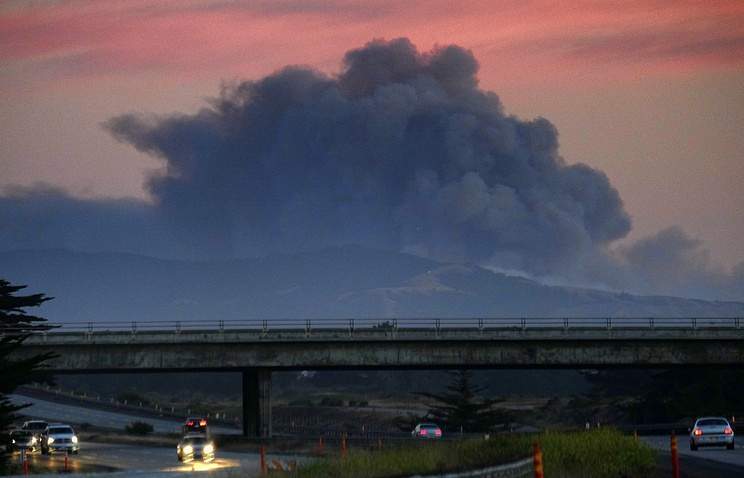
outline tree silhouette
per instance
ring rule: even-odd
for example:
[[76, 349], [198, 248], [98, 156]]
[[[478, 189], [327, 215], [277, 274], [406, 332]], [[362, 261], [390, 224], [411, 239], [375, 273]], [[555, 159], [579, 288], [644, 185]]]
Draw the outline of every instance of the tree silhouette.
[[[34, 294], [23, 296], [15, 294], [27, 286], [13, 285], [7, 280], [0, 279], [0, 436], [7, 437], [8, 430], [12, 423], [15, 413], [26, 405], [15, 405], [11, 403], [8, 396], [19, 386], [40, 379], [39, 373], [42, 363], [54, 354], [44, 354], [21, 360], [14, 359], [10, 356], [30, 335], [52, 328], [43, 318], [33, 315], [27, 314], [24, 309], [38, 306], [51, 299], [43, 294]], [[0, 466], [4, 465], [7, 459], [4, 446], [0, 446]]]
[[498, 425], [508, 426], [509, 417], [506, 412], [496, 410], [494, 406], [503, 400], [482, 398], [485, 388], [473, 384], [471, 370], [457, 370], [450, 373], [453, 379], [447, 387], [447, 392], [440, 394], [425, 393], [421, 392], [416, 394], [436, 401], [432, 404], [425, 418], [436, 423], [449, 432], [483, 432], [491, 430]]

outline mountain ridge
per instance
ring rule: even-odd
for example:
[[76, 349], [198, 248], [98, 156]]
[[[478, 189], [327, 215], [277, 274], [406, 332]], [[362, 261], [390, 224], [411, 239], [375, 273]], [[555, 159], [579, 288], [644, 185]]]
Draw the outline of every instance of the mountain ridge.
[[719, 317], [744, 316], [744, 303], [657, 296], [647, 296], [585, 288], [544, 285], [528, 278], [511, 276], [470, 264], [444, 263], [408, 254], [349, 245], [293, 254], [279, 254], [257, 258], [205, 261], [185, 261], [114, 252], [81, 252], [62, 249], [0, 251], [0, 276], [15, 283], [28, 284], [30, 292], [43, 292], [56, 299], [45, 304], [41, 314], [54, 321], [212, 320], [303, 318], [485, 317]]

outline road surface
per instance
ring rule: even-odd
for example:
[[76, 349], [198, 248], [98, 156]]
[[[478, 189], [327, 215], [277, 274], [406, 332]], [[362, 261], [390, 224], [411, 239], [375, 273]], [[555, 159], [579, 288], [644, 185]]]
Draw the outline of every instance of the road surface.
[[[180, 433], [182, 421], [166, 418], [152, 418], [148, 417], [142, 418], [127, 414], [63, 404], [15, 394], [10, 396], [10, 400], [15, 404], [31, 403], [31, 406], [22, 410], [21, 414], [34, 418], [42, 419], [52, 422], [75, 424], [87, 423], [96, 427], [121, 430], [128, 424], [134, 421], [143, 421], [153, 425], [155, 433]], [[240, 429], [216, 426], [211, 426], [210, 430], [214, 433], [221, 434], [240, 434]]]
[[[741, 467], [744, 471], [744, 447], [740, 444], [744, 437], [739, 438], [740, 443], [737, 443], [735, 450], [727, 450], [723, 447], [699, 448], [697, 452], [689, 450], [689, 437], [682, 435], [677, 437], [679, 456], [691, 458], [709, 460]], [[654, 449], [666, 452], [670, 451], [670, 436], [644, 436], [640, 438]]]
[[[68, 465], [73, 471], [83, 464], [111, 467], [117, 470], [100, 475], [106, 477], [127, 476], [150, 477], [179, 477], [182, 473], [192, 475], [199, 471], [198, 475], [228, 477], [232, 476], [249, 477], [258, 476], [259, 466], [259, 456], [254, 453], [222, 452], [217, 449], [215, 461], [207, 464], [198, 462], [183, 464], [176, 459], [175, 441], [173, 447], [156, 447], [87, 442], [81, 442], [80, 454], [68, 456]], [[60, 454], [45, 456], [37, 453], [29, 457], [34, 462], [51, 462], [53, 469], [58, 471], [48, 476], [58, 476], [58, 472], [64, 469], [64, 455]], [[287, 455], [269, 454], [267, 460], [277, 459], [286, 464], [298, 458]], [[76, 476], [75, 472], [67, 476]], [[34, 475], [40, 477], [46, 475]]]

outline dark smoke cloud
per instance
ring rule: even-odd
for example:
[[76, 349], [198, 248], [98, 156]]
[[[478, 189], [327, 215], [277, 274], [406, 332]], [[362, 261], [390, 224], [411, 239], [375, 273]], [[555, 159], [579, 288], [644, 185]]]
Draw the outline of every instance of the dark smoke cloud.
[[0, 250], [64, 248], [87, 251], [117, 251], [161, 256], [186, 255], [189, 251], [179, 248], [172, 233], [164, 223], [157, 210], [144, 201], [128, 199], [82, 199], [76, 198], [57, 188], [48, 185], [40, 184], [33, 187], [15, 187], [8, 190], [0, 198]]
[[711, 262], [709, 252], [701, 241], [690, 236], [679, 227], [669, 227], [652, 236], [638, 240], [628, 247], [621, 248], [617, 250], [618, 270], [622, 277], [621, 287], [632, 287], [633, 292], [678, 295], [709, 299], [744, 300], [744, 262], [740, 263], [729, 272]]
[[585, 165], [567, 165], [558, 154], [557, 131], [546, 119], [523, 121], [505, 114], [496, 95], [477, 88], [478, 63], [470, 52], [452, 45], [421, 54], [406, 38], [389, 42], [374, 41], [345, 55], [342, 73], [332, 78], [307, 68], [290, 67], [257, 81], [245, 82], [225, 89], [212, 105], [195, 114], [154, 117], [127, 115], [111, 119], [106, 126], [117, 138], [164, 160], [167, 172], [150, 178], [147, 187], [160, 208], [190, 239], [213, 255], [259, 253], [349, 242], [408, 250], [433, 257], [488, 262], [541, 274], [554, 272], [629, 232], [630, 222], [618, 194], [604, 174]]

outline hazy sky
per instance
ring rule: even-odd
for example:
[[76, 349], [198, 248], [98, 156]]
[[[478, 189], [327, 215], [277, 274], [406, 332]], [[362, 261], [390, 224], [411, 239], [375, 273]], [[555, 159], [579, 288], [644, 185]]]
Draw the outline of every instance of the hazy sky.
[[115, 140], [100, 124], [125, 112], [171, 113], [175, 111], [194, 112], [219, 92], [221, 82], [258, 78], [289, 64], [309, 65], [330, 74], [337, 72], [344, 53], [375, 38], [407, 37], [424, 52], [440, 44], [456, 44], [471, 50], [480, 64], [480, 87], [497, 92], [507, 112], [525, 118], [544, 116], [557, 126], [561, 153], [568, 163], [583, 162], [606, 173], [619, 192], [634, 222], [629, 241], [677, 224], [706, 244], [714, 259], [726, 267], [744, 259], [744, 95], [744, 1], [460, 1], [231, 1], [59, 1], [5, 1], [0, 7], [0, 188], [44, 182], [60, 186], [81, 197], [144, 197], [143, 177], [163, 163]]

